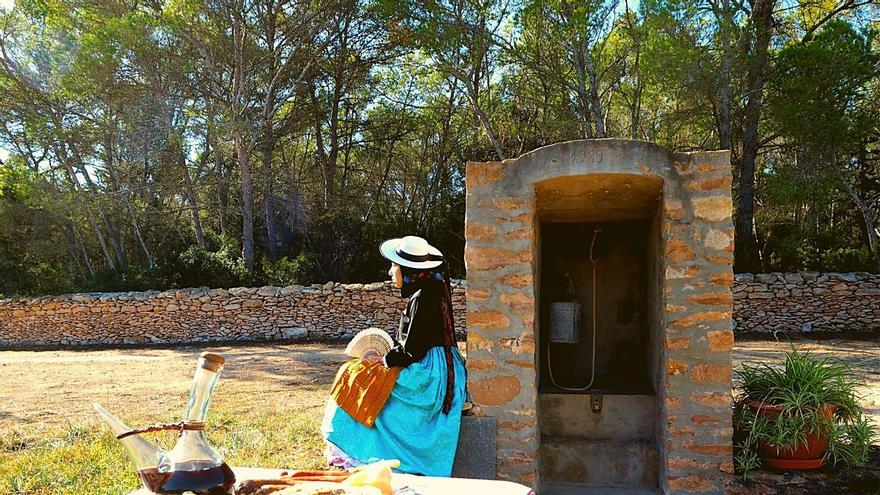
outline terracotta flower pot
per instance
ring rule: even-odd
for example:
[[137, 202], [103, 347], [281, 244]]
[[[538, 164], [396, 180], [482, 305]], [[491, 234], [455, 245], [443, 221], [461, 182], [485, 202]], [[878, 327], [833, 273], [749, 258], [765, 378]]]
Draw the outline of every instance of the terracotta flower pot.
[[[825, 463], [824, 456], [828, 446], [828, 436], [820, 429], [805, 435], [805, 442], [799, 442], [794, 449], [780, 447], [764, 441], [760, 442], [758, 452], [765, 465], [771, 468], [783, 470], [804, 470], [817, 469], [823, 467]], [[760, 416], [771, 418], [779, 417], [783, 411], [782, 407], [752, 401], [748, 404]], [[836, 407], [832, 404], [827, 404], [820, 410], [820, 415], [823, 419], [832, 420]]]

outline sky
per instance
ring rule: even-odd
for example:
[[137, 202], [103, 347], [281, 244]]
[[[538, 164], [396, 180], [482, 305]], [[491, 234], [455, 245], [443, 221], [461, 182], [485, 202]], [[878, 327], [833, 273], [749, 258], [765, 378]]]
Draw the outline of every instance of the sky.
[[[0, 9], [4, 9], [11, 10], [14, 4], [14, 0], [0, 0]], [[0, 161], [4, 160], [8, 157], [8, 152], [4, 149], [0, 147]]]
[[[4, 9], [11, 10], [14, 4], [14, 0], [0, 0], [0, 10]], [[5, 161], [8, 155], [8, 151], [0, 147], [0, 161]]]

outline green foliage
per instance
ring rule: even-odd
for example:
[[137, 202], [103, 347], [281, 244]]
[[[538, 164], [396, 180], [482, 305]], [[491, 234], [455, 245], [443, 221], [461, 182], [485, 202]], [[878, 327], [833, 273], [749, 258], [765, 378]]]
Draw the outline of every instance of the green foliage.
[[17, 156], [12, 156], [5, 162], [0, 165], [0, 201], [5, 201], [17, 203], [25, 203], [30, 196], [34, 177], [32, 173]]
[[766, 363], [755, 365], [743, 364], [736, 374], [736, 378], [744, 399], [776, 406], [782, 406], [785, 412], [800, 417], [818, 410], [827, 404], [835, 404], [839, 409], [843, 419], [851, 418], [860, 408], [856, 392], [859, 382], [848, 365], [834, 357], [815, 357], [809, 352], [798, 351], [793, 345], [791, 350], [786, 353], [782, 369]]
[[828, 430], [829, 438], [829, 455], [835, 464], [841, 463], [847, 465], [863, 465], [868, 458], [870, 448], [877, 436], [876, 426], [866, 416], [859, 414], [849, 421], [838, 425]]
[[817, 35], [803, 43], [792, 43], [784, 47], [778, 55], [776, 70], [771, 81], [771, 109], [778, 124], [784, 133], [816, 151], [825, 150], [853, 150], [864, 143], [876, 122], [876, 110], [862, 101], [868, 96], [866, 84], [876, 76], [880, 55], [871, 48], [876, 34], [872, 31], [860, 32], [844, 20], [834, 20], [826, 24]]
[[0, 167], [0, 294], [10, 295], [29, 294], [43, 294], [57, 292], [77, 277], [76, 270], [63, 261], [63, 251], [58, 250], [59, 245], [64, 245], [61, 225], [56, 212], [63, 204], [50, 204], [44, 185], [31, 170], [25, 167], [20, 157], [12, 155]]
[[227, 249], [212, 251], [196, 246], [191, 246], [185, 250], [158, 261], [157, 270], [163, 277], [167, 285], [171, 287], [232, 287], [245, 285], [250, 278], [242, 258]]
[[756, 218], [763, 227], [762, 231], [766, 269], [770, 271], [836, 271], [841, 272], [874, 271], [872, 255], [865, 244], [858, 213], [844, 208], [852, 202], [841, 189], [841, 182], [831, 169], [807, 165], [802, 162], [784, 162], [773, 156], [767, 159], [767, 167], [760, 175], [763, 196], [767, 206], [757, 213]]
[[[412, 233], [427, 237], [447, 254], [454, 276], [464, 276], [464, 163], [516, 156], [548, 144], [598, 135], [653, 141], [673, 151], [720, 148], [723, 93], [730, 96], [729, 140], [735, 167], [743, 155], [746, 103], [756, 93], [748, 86], [757, 32], [746, 4], [689, 0], [646, 0], [634, 5], [607, 1], [385, 0], [337, 3], [244, 1], [240, 6], [191, 0], [121, 5], [63, 0], [18, 0], [0, 24], [0, 148], [14, 152], [0, 168], [0, 293], [35, 294], [81, 290], [144, 290], [191, 285], [224, 286], [265, 283], [377, 280], [386, 272], [375, 245], [388, 237]], [[755, 225], [765, 270], [876, 270], [878, 254], [868, 249], [864, 213], [877, 217], [880, 203], [880, 112], [877, 37], [858, 16], [872, 5], [844, 10], [813, 30], [832, 11], [828, 3], [798, 5], [774, 14], [769, 55], [761, 73], [767, 84], [759, 122]], [[243, 262], [245, 218], [253, 218], [253, 271]], [[842, 186], [845, 180], [866, 204], [860, 207]], [[727, 63], [729, 82], [719, 76]]]
[[81, 280], [74, 281], [70, 287], [65, 288], [60, 292], [113, 292], [142, 291], [149, 290], [155, 287], [167, 287], [158, 273], [145, 267], [130, 267], [125, 270], [102, 269], [88, 275]]
[[[839, 359], [831, 357], [817, 357], [808, 352], [801, 352], [794, 346], [786, 354], [781, 368], [765, 363], [750, 365], [745, 363], [735, 372], [736, 388], [739, 392], [734, 405], [734, 423], [740, 437], [746, 437], [738, 443], [738, 452], [735, 458], [738, 470], [746, 478], [757, 466], [756, 449], [761, 442], [785, 449], [794, 449], [797, 445], [805, 442], [808, 434], [820, 431], [829, 436], [830, 446], [826, 454], [833, 463], [860, 465], [866, 462], [868, 449], [875, 436], [874, 426], [865, 418], [857, 390], [861, 383], [853, 371]], [[757, 405], [777, 406], [782, 412], [776, 417], [759, 413]], [[829, 404], [837, 407], [831, 420], [825, 419], [823, 412]]]
[[267, 284], [281, 287], [296, 284], [306, 284], [310, 283], [316, 279], [317, 264], [314, 256], [309, 253], [301, 252], [296, 258], [290, 259], [283, 257], [273, 262], [266, 259], [262, 260], [262, 270], [264, 274], [264, 278]]
[[804, 228], [791, 222], [767, 223], [767, 243], [770, 247], [764, 253], [770, 270], [784, 272], [801, 271], [872, 272], [872, 255], [865, 246], [852, 246], [859, 238], [859, 232], [853, 232], [847, 236], [841, 236], [839, 231], [826, 228]]

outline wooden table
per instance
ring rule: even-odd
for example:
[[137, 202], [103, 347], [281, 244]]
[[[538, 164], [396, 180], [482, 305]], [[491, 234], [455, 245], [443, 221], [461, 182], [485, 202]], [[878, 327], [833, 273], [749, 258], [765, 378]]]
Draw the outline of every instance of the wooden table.
[[[392, 477], [392, 485], [396, 493], [415, 495], [534, 495], [533, 491], [528, 487], [508, 481], [490, 480], [481, 480], [457, 478], [442, 478], [418, 476], [394, 473]], [[273, 469], [232, 467], [237, 479], [263, 479], [279, 477], [283, 470]], [[150, 495], [148, 491], [141, 489], [128, 495]], [[406, 490], [407, 487], [413, 490]]]

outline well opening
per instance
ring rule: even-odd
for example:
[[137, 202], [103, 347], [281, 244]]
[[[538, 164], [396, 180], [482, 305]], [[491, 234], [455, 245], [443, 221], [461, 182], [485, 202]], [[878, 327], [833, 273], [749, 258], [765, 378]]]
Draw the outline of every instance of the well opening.
[[541, 481], [545, 491], [552, 492], [557, 484], [606, 485], [618, 484], [654, 488], [658, 486], [657, 420], [655, 394], [657, 388], [659, 308], [659, 223], [663, 181], [659, 177], [625, 174], [598, 174], [550, 179], [535, 185], [536, 237], [538, 296], [538, 360], [539, 424], [541, 436]]
[[[538, 390], [542, 393], [588, 393], [597, 391], [609, 394], [653, 394], [656, 389], [653, 370], [656, 366], [652, 344], [655, 340], [649, 329], [649, 323], [655, 316], [648, 309], [648, 262], [654, 255], [648, 248], [652, 219], [582, 223], [541, 223], [540, 320], [539, 329], [542, 363]], [[572, 301], [580, 310], [580, 316], [574, 338], [567, 342], [554, 342], [551, 330], [554, 306]], [[593, 265], [590, 259], [591, 245], [595, 260], [595, 307], [593, 303], [594, 294]], [[595, 376], [592, 371], [592, 352], [595, 332]], [[592, 378], [592, 386], [586, 388]]]

